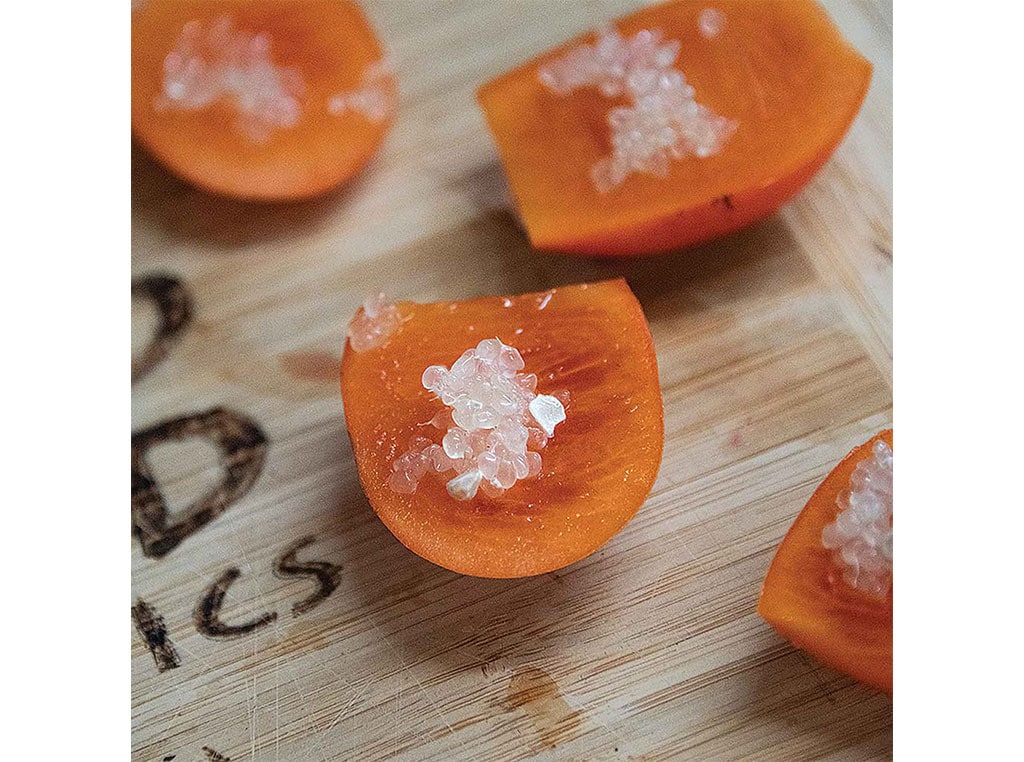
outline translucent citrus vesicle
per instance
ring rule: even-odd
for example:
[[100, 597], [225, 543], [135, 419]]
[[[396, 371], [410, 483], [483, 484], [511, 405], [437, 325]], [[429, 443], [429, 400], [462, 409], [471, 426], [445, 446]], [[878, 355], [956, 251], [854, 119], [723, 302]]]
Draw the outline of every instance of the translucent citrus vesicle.
[[[663, 440], [663, 410], [653, 343], [642, 309], [624, 280], [556, 288], [542, 293], [427, 304], [401, 302], [394, 306], [400, 321], [381, 346], [376, 338], [361, 352], [346, 344], [341, 373], [343, 405], [361, 482], [375, 512], [402, 543], [427, 560], [457, 572], [484, 577], [522, 577], [556, 570], [587, 556], [605, 543], [627, 523], [645, 500], [660, 468]], [[471, 500], [457, 500], [446, 490], [445, 479], [427, 474], [410, 495], [388, 486], [395, 462], [418, 436], [441, 443], [443, 432], [428, 425], [446, 406], [422, 385], [424, 371], [431, 366], [448, 366], [484, 339], [494, 339], [520, 350], [526, 373], [537, 374], [537, 394], [568, 391], [566, 416], [542, 450], [541, 474], [522, 479], [500, 495], [477, 492]], [[392, 315], [377, 307], [372, 310], [380, 315]]]
[[350, 0], [147, 0], [132, 16], [132, 127], [135, 137], [171, 171], [204, 189], [234, 197], [255, 200], [290, 200], [318, 195], [349, 179], [369, 161], [388, 129], [395, 105], [396, 86], [379, 42], [358, 5]]
[[[533, 245], [539, 249], [590, 255], [633, 255], [653, 253], [694, 244], [738, 229], [770, 214], [808, 182], [835, 150], [856, 116], [869, 85], [872, 66], [843, 39], [823, 9], [813, 0], [679, 0], [644, 9], [614, 23], [614, 30], [587, 34], [485, 84], [477, 94], [497, 144], [514, 196]], [[619, 141], [628, 147], [637, 135], [645, 141], [660, 141], [667, 125], [665, 110], [639, 113], [641, 101], [662, 82], [674, 82], [675, 115], [688, 122], [689, 138], [662, 155], [651, 154], [650, 169], [607, 179], [607, 158], [612, 154], [613, 122], [619, 125]], [[620, 83], [615, 81], [614, 50], [594, 53], [611, 42], [635, 47], [646, 34], [649, 51], [634, 52]], [[575, 55], [576, 86], [558, 85], [556, 74]], [[594, 83], [603, 65], [611, 78]], [[648, 62], [628, 78], [637, 58]]]
[[839, 510], [837, 500], [850, 486], [851, 476], [858, 465], [871, 457], [874, 444], [880, 440], [892, 447], [893, 430], [885, 430], [852, 451], [829, 475], [815, 492], [786, 535], [773, 560], [765, 580], [758, 608], [761, 615], [786, 638], [830, 666], [881, 690], [892, 693], [892, 643], [893, 597], [891, 589], [882, 597], [875, 597], [852, 587], [844, 581], [831, 552], [822, 543], [822, 531], [835, 520]]

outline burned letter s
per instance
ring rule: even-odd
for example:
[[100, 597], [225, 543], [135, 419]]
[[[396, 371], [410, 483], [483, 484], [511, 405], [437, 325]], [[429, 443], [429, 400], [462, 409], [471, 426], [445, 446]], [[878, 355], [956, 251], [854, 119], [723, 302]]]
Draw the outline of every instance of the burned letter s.
[[302, 577], [316, 578], [319, 588], [308, 597], [294, 604], [292, 608], [294, 616], [298, 616], [311, 610], [324, 601], [337, 587], [341, 571], [341, 566], [321, 561], [300, 562], [295, 559], [298, 551], [313, 543], [316, 538], [308, 535], [295, 542], [274, 562], [274, 575], [284, 579]]

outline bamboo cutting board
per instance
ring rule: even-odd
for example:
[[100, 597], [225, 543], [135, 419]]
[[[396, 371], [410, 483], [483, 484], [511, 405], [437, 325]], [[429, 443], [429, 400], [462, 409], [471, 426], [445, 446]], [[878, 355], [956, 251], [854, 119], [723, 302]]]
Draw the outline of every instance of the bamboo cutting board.
[[[401, 96], [398, 122], [370, 169], [344, 190], [313, 203], [262, 207], [214, 198], [182, 185], [133, 148], [133, 485], [142, 509], [133, 510], [131, 631], [133, 760], [573, 759], [582, 760], [885, 758], [891, 754], [891, 701], [820, 665], [782, 641], [755, 613], [760, 586], [775, 548], [818, 482], [851, 447], [892, 422], [891, 8], [882, 0], [835, 0], [826, 6], [847, 37], [876, 66], [871, 91], [846, 141], [811, 185], [774, 218], [725, 240], [667, 257], [616, 264], [534, 254], [508, 209], [497, 152], [472, 95], [477, 84], [550, 46], [640, 5], [636, 2], [383, 0], [365, 5], [397, 64]], [[625, 275], [646, 310], [657, 348], [666, 418], [665, 454], [658, 482], [635, 519], [600, 551], [567, 569], [535, 578], [499, 581], [460, 576], [435, 567], [401, 547], [378, 520], [361, 492], [344, 426], [337, 377], [346, 323], [367, 292], [383, 287], [392, 297], [425, 301], [522, 292]]]

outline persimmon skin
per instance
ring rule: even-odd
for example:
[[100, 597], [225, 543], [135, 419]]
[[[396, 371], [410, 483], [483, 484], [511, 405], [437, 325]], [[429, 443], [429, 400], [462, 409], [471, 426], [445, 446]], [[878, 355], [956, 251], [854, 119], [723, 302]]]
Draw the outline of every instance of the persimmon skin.
[[539, 250], [593, 256], [634, 256], [656, 254], [701, 243], [740, 229], [772, 214], [806, 185], [835, 151], [854, 120], [870, 85], [872, 65], [844, 40], [823, 9], [813, 0], [722, 0], [711, 5], [724, 13], [725, 26], [717, 36], [706, 39], [699, 31], [699, 13], [710, 6], [702, 0], [677, 0], [644, 9], [615, 22], [623, 37], [645, 29], [659, 29], [683, 45], [676, 65], [695, 89], [696, 100], [719, 115], [737, 121], [738, 127], [715, 156], [672, 160], [667, 178], [632, 173], [619, 188], [601, 195], [590, 181], [589, 168], [611, 149], [607, 111], [626, 102], [624, 98], [609, 99], [588, 88], [561, 97], [547, 91], [537, 78], [538, 68], [579, 45], [596, 41], [595, 33], [585, 34], [485, 84], [477, 94], [498, 147], [516, 202], [533, 246]]
[[[663, 409], [653, 342], [642, 309], [623, 279], [558, 288], [544, 293], [427, 304], [399, 303], [403, 323], [383, 347], [357, 353], [346, 343], [341, 370], [341, 388], [346, 421], [361, 482], [372, 508], [398, 540], [426, 560], [453, 571], [478, 577], [505, 578], [532, 576], [562, 568], [593, 553], [624, 526], [645, 501], [660, 467], [663, 442]], [[471, 501], [456, 501], [445, 491], [445, 478], [428, 473], [412, 495], [395, 493], [387, 484], [392, 462], [406, 450], [410, 439], [420, 434], [440, 443], [442, 432], [425, 425], [444, 405], [420, 385], [423, 370], [434, 363], [448, 366], [482, 339], [495, 337], [517, 348], [525, 360], [525, 372], [538, 374], [538, 393], [569, 390], [567, 417], [541, 452], [542, 471], [539, 477], [520, 481], [498, 498], [478, 493]]]
[[885, 430], [849, 453], [819, 486], [786, 535], [772, 562], [765, 580], [758, 607], [759, 613], [783, 636], [824, 663], [888, 694], [892, 695], [892, 638], [893, 596], [891, 590], [884, 599], [878, 599], [845, 584], [834, 572], [832, 553], [822, 545], [821, 532], [840, 512], [835, 500], [841, 492], [849, 488], [850, 478], [857, 464], [870, 457], [874, 443], [880, 439], [893, 446], [893, 431]]
[[[351, 0], [148, 0], [132, 14], [132, 129], [134, 137], [170, 171], [194, 185], [214, 193], [250, 201], [290, 201], [318, 196], [340, 185], [358, 173], [376, 153], [392, 122], [391, 115], [376, 123], [357, 114], [333, 115], [326, 108], [331, 96], [360, 88], [366, 67], [383, 59], [383, 49], [359, 6]], [[224, 14], [230, 16], [238, 28], [254, 33], [267, 32], [271, 38], [271, 58], [278, 67], [295, 67], [302, 73], [305, 85], [300, 120], [296, 125], [273, 130], [265, 142], [253, 142], [235, 127], [235, 106], [222, 100], [198, 111], [160, 110], [155, 105], [162, 88], [163, 60], [173, 48], [185, 24], [194, 19], [209, 25]], [[393, 77], [389, 75], [379, 83], [394, 103], [398, 91]]]

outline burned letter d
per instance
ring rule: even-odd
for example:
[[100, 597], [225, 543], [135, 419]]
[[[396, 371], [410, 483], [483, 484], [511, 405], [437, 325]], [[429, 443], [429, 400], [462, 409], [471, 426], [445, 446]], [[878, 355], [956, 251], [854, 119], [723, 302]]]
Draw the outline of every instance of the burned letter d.
[[[143, 552], [147, 557], [159, 558], [165, 556], [184, 539], [211, 521], [250, 489], [260, 474], [266, 453], [267, 440], [259, 426], [250, 419], [220, 407], [208, 411], [171, 420], [132, 435], [132, 532], [141, 542]], [[206, 437], [219, 447], [224, 474], [222, 481], [187, 508], [179, 520], [170, 523], [165, 501], [146, 461], [146, 454], [153, 447], [165, 442], [188, 439], [193, 437]]]

